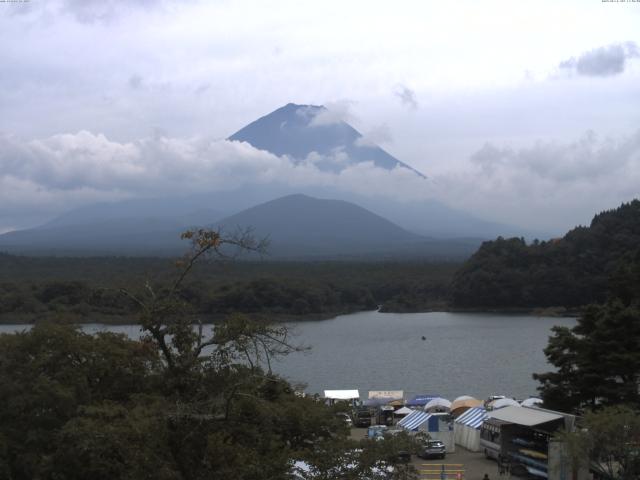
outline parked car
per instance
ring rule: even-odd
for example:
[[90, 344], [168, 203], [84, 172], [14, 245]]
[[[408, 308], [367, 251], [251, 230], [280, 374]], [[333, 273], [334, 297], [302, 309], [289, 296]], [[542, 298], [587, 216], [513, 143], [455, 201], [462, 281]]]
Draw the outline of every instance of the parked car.
[[438, 458], [444, 459], [446, 454], [446, 448], [443, 442], [438, 440], [428, 440], [425, 444], [423, 448], [419, 451], [418, 456], [423, 459]]
[[367, 409], [361, 409], [363, 410], [358, 410], [354, 412], [354, 422], [356, 427], [369, 427], [372, 423], [372, 419], [371, 412]]
[[337, 417], [343, 420], [348, 427], [351, 427], [353, 422], [352, 421], [351, 417], [347, 413], [343, 412], [340, 412], [335, 414], [336, 416]]

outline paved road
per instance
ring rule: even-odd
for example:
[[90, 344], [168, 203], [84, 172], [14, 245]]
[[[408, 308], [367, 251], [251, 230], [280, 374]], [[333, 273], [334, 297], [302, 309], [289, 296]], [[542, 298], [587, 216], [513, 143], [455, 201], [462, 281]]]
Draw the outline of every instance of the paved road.
[[456, 445], [456, 452], [447, 454], [445, 460], [424, 460], [417, 457], [412, 457], [412, 463], [416, 468], [420, 474], [420, 478], [426, 480], [440, 480], [443, 465], [447, 473], [446, 478], [449, 480], [455, 480], [459, 478], [463, 480], [482, 480], [486, 472], [491, 480], [505, 480], [505, 477], [499, 477], [497, 463], [486, 459], [483, 454], [471, 452]]
[[[486, 459], [482, 453], [471, 452], [463, 448], [456, 445], [456, 452], [447, 454], [446, 459], [425, 460], [412, 455], [412, 463], [420, 474], [420, 479], [425, 480], [441, 480], [442, 467], [443, 463], [447, 473], [446, 480], [457, 480], [460, 473], [460, 480], [482, 480], [485, 474], [489, 475], [490, 480], [508, 480], [508, 477], [498, 475], [498, 467], [495, 461]], [[351, 437], [355, 439], [361, 439], [365, 437], [366, 433], [366, 428], [351, 428]]]

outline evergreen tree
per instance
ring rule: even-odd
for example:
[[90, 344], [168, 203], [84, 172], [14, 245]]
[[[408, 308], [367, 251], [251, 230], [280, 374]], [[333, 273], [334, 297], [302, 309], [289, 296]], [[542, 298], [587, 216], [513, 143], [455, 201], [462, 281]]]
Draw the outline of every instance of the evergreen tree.
[[544, 351], [549, 362], [558, 369], [553, 372], [534, 374], [534, 378], [542, 383], [539, 389], [546, 406], [563, 411], [574, 411], [579, 412], [585, 408], [597, 408], [608, 405], [629, 404], [640, 408], [640, 310], [633, 304], [626, 305], [618, 300], [613, 300], [602, 306], [593, 305], [588, 307], [574, 328], [554, 327], [554, 333]]

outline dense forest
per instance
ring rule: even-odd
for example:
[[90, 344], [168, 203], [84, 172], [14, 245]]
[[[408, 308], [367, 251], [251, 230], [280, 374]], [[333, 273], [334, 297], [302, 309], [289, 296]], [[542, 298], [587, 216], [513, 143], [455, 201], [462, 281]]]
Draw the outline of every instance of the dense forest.
[[[454, 263], [404, 262], [318, 262], [223, 261], [214, 263], [204, 262], [196, 266], [180, 292], [189, 303], [192, 313], [208, 319], [216, 319], [233, 312], [268, 316], [272, 319], [318, 319], [356, 311], [374, 309], [381, 305], [383, 311], [416, 311], [440, 308], [446, 303], [449, 283], [459, 265]], [[29, 257], [0, 254], [0, 322], [30, 322], [46, 319], [69, 322], [84, 322], [129, 323], [137, 312], [137, 306], [120, 290], [143, 284], [162, 285], [176, 272], [176, 262], [160, 258], [97, 257], [91, 258], [43, 257]]]
[[[191, 313], [207, 320], [216, 320], [233, 311], [278, 320], [327, 318], [340, 314], [379, 308], [384, 312], [411, 312], [454, 309], [530, 309], [560, 307], [574, 311], [592, 303], [601, 303], [614, 293], [619, 297], [629, 294], [628, 270], [640, 259], [640, 201], [635, 200], [616, 209], [597, 214], [589, 227], [577, 227], [558, 240], [528, 242], [521, 238], [499, 239], [485, 243], [465, 264], [398, 261], [364, 262], [343, 261], [289, 262], [267, 260], [203, 262], [192, 271], [181, 291], [184, 300], [189, 302]], [[164, 258], [93, 257], [26, 257], [0, 253], [0, 323], [31, 322], [47, 319], [69, 322], [129, 323], [137, 313], [137, 306], [120, 291], [140, 284], [161, 285], [174, 274], [177, 262]]]
[[620, 282], [633, 259], [637, 259], [640, 246], [640, 200], [634, 200], [613, 210], [603, 212], [595, 216], [588, 227], [580, 226], [570, 231], [562, 238], [528, 244], [521, 238], [503, 239], [483, 243], [479, 250], [465, 263], [455, 275], [451, 287], [451, 304], [457, 308], [534, 308], [560, 306], [568, 308], [578, 308], [591, 303], [602, 303], [611, 293], [611, 289], [621, 287]]

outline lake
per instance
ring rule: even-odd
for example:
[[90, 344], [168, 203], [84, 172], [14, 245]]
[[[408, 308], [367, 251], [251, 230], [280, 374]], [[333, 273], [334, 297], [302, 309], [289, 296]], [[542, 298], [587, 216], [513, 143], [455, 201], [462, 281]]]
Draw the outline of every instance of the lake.
[[[406, 395], [417, 393], [438, 394], [450, 399], [466, 394], [481, 398], [498, 393], [523, 399], [536, 393], [537, 384], [531, 377], [532, 372], [544, 372], [550, 369], [542, 350], [547, 343], [553, 325], [574, 326], [576, 319], [503, 314], [429, 312], [413, 314], [400, 314], [373, 312], [360, 312], [327, 320], [311, 322], [293, 322], [288, 324], [295, 333], [297, 343], [312, 347], [309, 352], [293, 354], [275, 363], [274, 369], [293, 382], [305, 382], [309, 393], [320, 392], [325, 389], [359, 389], [361, 396], [366, 397], [368, 390], [404, 390]], [[135, 339], [139, 336], [139, 326], [110, 326], [98, 324], [89, 324], [82, 327], [89, 332], [107, 330], [124, 333]], [[29, 327], [24, 325], [1, 325], [0, 332], [10, 332]]]

